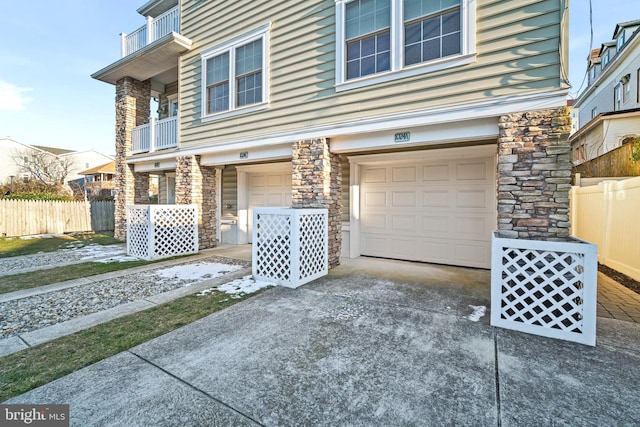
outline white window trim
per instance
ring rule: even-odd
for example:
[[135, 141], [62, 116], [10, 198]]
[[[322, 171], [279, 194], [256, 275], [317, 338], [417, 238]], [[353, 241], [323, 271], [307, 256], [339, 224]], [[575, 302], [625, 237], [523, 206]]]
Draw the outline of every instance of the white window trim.
[[345, 38], [345, 27], [346, 5], [354, 0], [335, 0], [336, 16], [336, 63], [335, 88], [337, 92], [353, 89], [441, 70], [464, 65], [475, 62], [477, 53], [476, 46], [476, 0], [461, 0], [462, 25], [461, 55], [447, 57], [409, 66], [404, 66], [403, 14], [401, 0], [391, 0], [391, 29], [390, 33], [391, 53], [391, 70], [346, 81]]
[[[226, 42], [205, 50], [201, 52], [201, 122], [207, 122], [260, 110], [267, 108], [269, 101], [270, 92], [269, 88], [270, 74], [269, 61], [270, 51], [270, 37], [271, 21], [249, 32], [229, 40]], [[263, 77], [262, 75], [262, 102], [240, 107], [236, 107], [235, 62], [235, 48], [262, 38], [263, 49], [262, 66]], [[229, 51], [229, 94], [230, 106], [229, 110], [217, 113], [207, 114], [206, 64], [208, 59], [219, 55]]]

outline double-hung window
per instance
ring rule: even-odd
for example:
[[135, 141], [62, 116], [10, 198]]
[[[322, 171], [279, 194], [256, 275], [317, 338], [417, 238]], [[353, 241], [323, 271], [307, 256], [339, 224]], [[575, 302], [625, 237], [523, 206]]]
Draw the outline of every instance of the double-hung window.
[[201, 54], [202, 62], [202, 116], [216, 118], [265, 108], [268, 101], [268, 53], [269, 42], [268, 38], [269, 24], [251, 32], [236, 38], [224, 44], [205, 51]]
[[337, 55], [336, 80], [337, 91], [344, 90], [467, 64], [475, 60], [475, 1], [471, 0], [336, 0]]

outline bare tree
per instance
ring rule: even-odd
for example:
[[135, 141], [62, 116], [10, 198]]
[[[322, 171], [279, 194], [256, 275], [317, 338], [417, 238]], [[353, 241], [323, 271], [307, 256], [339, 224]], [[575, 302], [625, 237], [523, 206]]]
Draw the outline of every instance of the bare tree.
[[67, 157], [62, 158], [46, 151], [36, 150], [17, 150], [12, 153], [12, 158], [17, 166], [21, 169], [22, 172], [27, 172], [35, 179], [49, 185], [64, 185], [67, 177], [71, 172], [73, 167], [73, 159]]

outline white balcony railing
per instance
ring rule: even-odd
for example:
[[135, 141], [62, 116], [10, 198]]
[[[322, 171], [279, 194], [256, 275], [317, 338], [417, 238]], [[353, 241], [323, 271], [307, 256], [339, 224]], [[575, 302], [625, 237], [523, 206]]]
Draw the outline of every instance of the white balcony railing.
[[123, 58], [143, 48], [153, 42], [172, 32], [180, 33], [180, 16], [179, 5], [155, 18], [147, 17], [147, 24], [129, 34], [121, 33], [121, 52]]
[[142, 125], [134, 128], [132, 132], [132, 154], [148, 152], [153, 152], [164, 149], [177, 147], [178, 133], [177, 117], [172, 117], [160, 120], [152, 118], [149, 124]]

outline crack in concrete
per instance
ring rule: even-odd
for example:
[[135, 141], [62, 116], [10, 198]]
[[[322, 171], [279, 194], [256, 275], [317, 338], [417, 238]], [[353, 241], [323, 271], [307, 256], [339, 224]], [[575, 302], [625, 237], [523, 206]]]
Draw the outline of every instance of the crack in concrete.
[[245, 418], [256, 424], [258, 426], [262, 427], [266, 427], [265, 425], [256, 420], [250, 416], [240, 411], [203, 390], [197, 387], [172, 373], [138, 354], [130, 350], [126, 351], [144, 362], [154, 367], [173, 378], [184, 384], [190, 388], [216, 402], [224, 407]]

